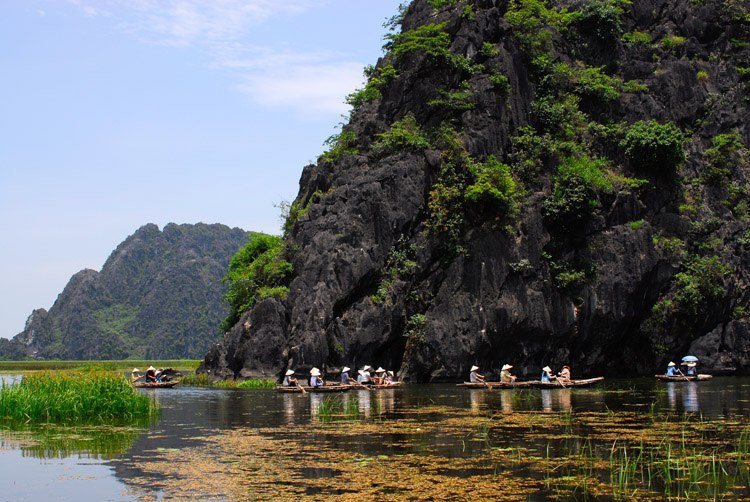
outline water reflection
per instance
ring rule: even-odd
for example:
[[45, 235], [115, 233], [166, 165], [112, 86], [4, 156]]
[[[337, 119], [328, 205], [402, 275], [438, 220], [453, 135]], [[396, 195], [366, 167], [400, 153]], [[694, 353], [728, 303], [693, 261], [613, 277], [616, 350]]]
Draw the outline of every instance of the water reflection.
[[[750, 379], [717, 379], [699, 383], [660, 383], [649, 380], [609, 382], [607, 387], [587, 389], [464, 389], [449, 385], [407, 385], [395, 390], [380, 391], [354, 390], [340, 394], [283, 394], [265, 390], [227, 390], [184, 388], [164, 389], [151, 393], [163, 408], [160, 420], [144, 430], [123, 430], [118, 437], [83, 438], [81, 430], [58, 430], [39, 440], [47, 444], [33, 449], [0, 430], [0, 449], [6, 452], [0, 458], [0, 473], [4, 468], [3, 463], [26, 457], [49, 458], [78, 456], [82, 451], [111, 458], [112, 477], [134, 485], [132, 480], [144, 478], [143, 464], [164, 463], [163, 473], [170, 469], [164, 452], [180, 452], [207, 446], [206, 455], [211, 455], [211, 439], [225, 432], [240, 431], [248, 434], [288, 436], [298, 431], [323, 422], [319, 409], [324, 399], [335, 400], [344, 411], [356, 409], [355, 413], [336, 417], [342, 430], [363, 431], [348, 437], [342, 433], [329, 442], [347, 453], [356, 452], [366, 459], [397, 452], [416, 456], [413, 460], [418, 463], [426, 451], [438, 451], [440, 458], [486, 455], [486, 444], [482, 435], [485, 422], [494, 428], [493, 413], [499, 411], [510, 414], [502, 420], [555, 420], [548, 413], [593, 412], [606, 419], [610, 411], [624, 410], [644, 414], [653, 402], [656, 413], [699, 413], [706, 418], [735, 416], [750, 417]], [[465, 444], [449, 436], [450, 428], [443, 430], [429, 424], [442, 413], [457, 418], [456, 422], [476, 421]], [[157, 488], [170, 474], [150, 473], [146, 481]], [[159, 498], [158, 488], [146, 494]], [[325, 424], [324, 430], [335, 430], [336, 426]], [[382, 433], [382, 428], [393, 424], [394, 428]], [[378, 430], [380, 435], [366, 434], [368, 430]], [[43, 461], [35, 469], [48, 469]], [[117, 500], [117, 495], [102, 497]], [[75, 436], [82, 436], [78, 445]]]

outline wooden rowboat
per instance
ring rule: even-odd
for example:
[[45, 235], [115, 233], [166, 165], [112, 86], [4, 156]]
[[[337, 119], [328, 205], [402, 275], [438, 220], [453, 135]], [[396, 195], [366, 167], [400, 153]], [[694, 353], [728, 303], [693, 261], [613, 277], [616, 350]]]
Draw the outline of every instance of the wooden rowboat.
[[509, 388], [507, 389], [530, 387], [532, 382], [526, 381], [517, 381], [515, 382], [486, 382], [484, 383], [464, 382], [456, 385], [460, 387], [476, 389], [486, 389], [490, 388], [495, 389], [500, 389]]
[[559, 388], [582, 387], [588, 387], [604, 380], [604, 377], [594, 377], [596, 378], [572, 380], [561, 382], [555, 379], [549, 382], [532, 381], [530, 386], [536, 388]]
[[393, 382], [389, 384], [371, 385], [367, 386], [371, 389], [376, 390], [383, 390], [394, 389], [398, 388], [401, 384], [403, 382]]
[[137, 388], [145, 388], [149, 389], [154, 388], [170, 388], [176, 386], [180, 381], [169, 381], [167, 382], [133, 382], [132, 385]]
[[305, 392], [316, 393], [339, 392], [347, 391], [358, 388], [356, 386], [348, 385], [325, 385], [318, 387], [311, 387], [307, 386], [297, 387], [290, 387], [278, 386], [274, 388], [276, 392], [287, 393], [302, 393], [303, 388]]
[[556, 380], [550, 382], [532, 381], [517, 381], [512, 383], [498, 382], [474, 383], [470, 382], [466, 382], [456, 385], [460, 387], [479, 389], [486, 388], [498, 389], [527, 388], [559, 388], [582, 387], [587, 387], [595, 384], [605, 379], [603, 377], [595, 377], [597, 378], [572, 380], [562, 383]]
[[707, 374], [703, 374], [684, 376], [668, 376], [664, 374], [656, 375], [655, 376], [659, 381], [672, 382], [677, 382], [700, 381], [707, 380], [712, 378], [712, 375]]

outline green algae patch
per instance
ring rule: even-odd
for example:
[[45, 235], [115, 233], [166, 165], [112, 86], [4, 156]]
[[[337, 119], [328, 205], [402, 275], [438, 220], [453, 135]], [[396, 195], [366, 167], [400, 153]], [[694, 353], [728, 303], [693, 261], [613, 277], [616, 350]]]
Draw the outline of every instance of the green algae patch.
[[431, 405], [405, 408], [392, 415], [373, 413], [368, 420], [361, 414], [347, 419], [348, 403], [330, 400], [329, 405], [338, 407], [327, 419], [313, 413], [309, 422], [270, 428], [239, 428], [196, 439], [195, 446], [176, 451], [155, 451], [137, 462], [144, 475], [130, 482], [134, 490], [147, 490], [157, 477], [165, 497], [179, 499], [217, 498], [229, 500], [300, 499], [351, 500], [352, 496], [388, 500], [522, 500], [527, 499], [586, 500], [603, 499], [636, 500], [750, 498], [750, 424], [744, 419], [705, 421], [695, 416], [646, 415], [635, 412], [512, 412], [493, 410], [466, 411], [456, 407]]

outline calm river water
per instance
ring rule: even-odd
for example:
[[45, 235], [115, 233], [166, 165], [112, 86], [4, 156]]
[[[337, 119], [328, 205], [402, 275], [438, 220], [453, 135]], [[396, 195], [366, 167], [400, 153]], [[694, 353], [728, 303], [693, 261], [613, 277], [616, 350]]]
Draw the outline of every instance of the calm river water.
[[[700, 383], [658, 383], [650, 380], [606, 381], [591, 389], [468, 390], [451, 385], [408, 385], [388, 391], [352, 391], [341, 394], [280, 394], [267, 390], [221, 390], [181, 387], [149, 391], [163, 410], [157, 422], [140, 427], [56, 429], [48, 428], [0, 432], [0, 500], [265, 500], [378, 498], [382, 500], [444, 500], [653, 499], [686, 495], [695, 500], [718, 496], [708, 484], [722, 484], [723, 495], [735, 499], [750, 499], [746, 473], [750, 464], [744, 445], [750, 444], [750, 378], [723, 377]], [[730, 478], [723, 481], [675, 468], [675, 482], [666, 466], [678, 448], [696, 458], [713, 454]], [[623, 478], [630, 467], [629, 454], [648, 452], [651, 464], [641, 459], [635, 479]]]

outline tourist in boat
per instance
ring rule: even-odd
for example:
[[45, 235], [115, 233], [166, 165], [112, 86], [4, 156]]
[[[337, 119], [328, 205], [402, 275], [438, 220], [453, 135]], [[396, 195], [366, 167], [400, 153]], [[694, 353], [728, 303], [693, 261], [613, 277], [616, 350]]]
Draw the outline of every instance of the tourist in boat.
[[372, 384], [372, 377], [369, 371], [373, 368], [372, 367], [366, 364], [360, 372], [359, 371], [360, 377], [358, 377], [358, 382], [362, 384]]
[[340, 378], [340, 383], [346, 385], [350, 384], [354, 381], [349, 375], [349, 371], [351, 371], [350, 367], [345, 366], [342, 370]]
[[156, 374], [156, 370], [153, 366], [149, 366], [149, 367], [146, 372], [145, 379], [147, 383], [156, 383], [157, 381]]
[[324, 381], [320, 377], [320, 369], [313, 367], [310, 371], [311, 376], [310, 381], [310, 387], [315, 388], [320, 387], [324, 385]]
[[294, 372], [295, 371], [290, 369], [285, 372], [285, 375], [282, 384], [283, 387], [296, 387], [297, 385], [297, 379], [293, 378]]
[[133, 368], [132, 372], [131, 373], [131, 382], [135, 382], [144, 378], [141, 374], [140, 376], [140, 370], [137, 368]]
[[666, 375], [672, 377], [678, 376], [678, 371], [674, 362], [670, 361], [668, 364], [667, 370], [666, 371]]
[[162, 382], [164, 381], [163, 377], [164, 377], [163, 373], [163, 369], [159, 369], [157, 370], [156, 370], [154, 375], [155, 377], [157, 382]]
[[563, 366], [561, 370], [558, 374], [558, 375], [557, 379], [561, 381], [566, 382], [571, 380], [571, 374], [569, 366]]
[[384, 378], [385, 372], [386, 370], [381, 367], [377, 367], [379, 369], [375, 370], [375, 374], [374, 381], [375, 385], [382, 385], [384, 382]]
[[544, 383], [550, 383], [553, 377], [552, 378], [551, 371], [552, 371], [550, 367], [549, 366], [545, 366], [542, 370], [540, 381]]
[[687, 368], [686, 375], [689, 376], [696, 376], [697, 374], [697, 368], [696, 370], [697, 363], [693, 362], [688, 362], [687, 364]]
[[394, 373], [393, 371], [386, 371], [384, 377], [384, 383], [388, 385], [392, 384], [393, 383]]
[[501, 369], [500, 377], [500, 381], [504, 383], [512, 383], [516, 380], [516, 376], [511, 375], [510, 370], [514, 366], [505, 363]]
[[468, 380], [472, 383], [484, 383], [485, 381], [485, 376], [481, 375], [478, 373], [479, 367], [475, 365], [473, 365], [470, 369], [470, 380]]

